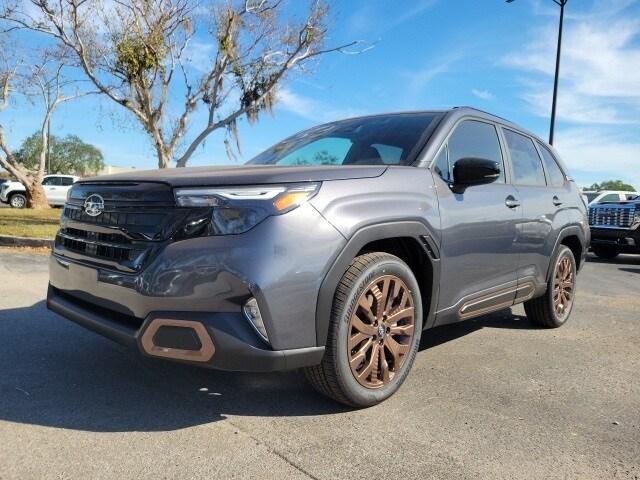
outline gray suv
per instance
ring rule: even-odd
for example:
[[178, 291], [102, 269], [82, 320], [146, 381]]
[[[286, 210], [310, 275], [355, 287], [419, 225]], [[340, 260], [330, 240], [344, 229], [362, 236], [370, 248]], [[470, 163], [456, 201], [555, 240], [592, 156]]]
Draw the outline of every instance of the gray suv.
[[579, 191], [551, 147], [533, 135], [500, 118], [469, 108], [377, 115], [340, 121], [309, 129], [284, 140], [242, 166], [190, 168], [120, 174], [78, 181], [70, 190], [51, 259], [47, 307], [61, 315], [145, 355], [223, 370], [266, 371], [301, 368], [317, 390], [340, 402], [357, 407], [374, 405], [393, 394], [407, 377], [423, 337], [431, 327], [456, 322], [522, 303], [530, 320], [543, 327], [557, 327], [568, 321], [574, 302], [577, 271], [584, 260], [590, 236], [585, 206]]

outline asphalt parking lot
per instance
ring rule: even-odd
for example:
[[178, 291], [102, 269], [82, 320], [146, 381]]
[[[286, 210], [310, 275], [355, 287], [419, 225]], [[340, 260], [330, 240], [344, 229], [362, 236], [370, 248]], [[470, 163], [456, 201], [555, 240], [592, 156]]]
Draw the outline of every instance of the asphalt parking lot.
[[426, 333], [410, 378], [396, 396], [374, 408], [352, 411], [316, 395], [298, 372], [261, 375], [214, 372], [146, 359], [46, 311], [43, 301], [47, 282], [47, 256], [0, 251], [0, 479], [63, 478], [307, 478], [324, 479], [347, 478], [521, 478], [640, 479], [640, 257], [622, 256], [614, 264], [590, 260], [580, 276], [577, 303], [569, 324], [558, 330], [536, 329], [526, 320], [520, 307]]

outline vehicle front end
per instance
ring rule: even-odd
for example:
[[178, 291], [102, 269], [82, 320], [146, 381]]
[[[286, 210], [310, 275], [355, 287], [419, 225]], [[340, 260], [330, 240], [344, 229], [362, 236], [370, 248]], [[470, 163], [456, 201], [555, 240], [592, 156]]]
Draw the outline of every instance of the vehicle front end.
[[640, 253], [640, 200], [624, 202], [594, 204], [589, 209], [589, 223], [591, 231], [591, 245], [596, 252], [600, 249], [608, 249], [612, 252], [623, 253]]
[[119, 343], [138, 349], [146, 355], [187, 362], [218, 369], [252, 371], [281, 370], [316, 364], [321, 360], [325, 348], [316, 346], [315, 305], [323, 274], [346, 240], [307, 201], [319, 191], [322, 182], [314, 181], [262, 185], [180, 186], [150, 181], [77, 182], [69, 192], [50, 262], [50, 283], [47, 302], [48, 308]]

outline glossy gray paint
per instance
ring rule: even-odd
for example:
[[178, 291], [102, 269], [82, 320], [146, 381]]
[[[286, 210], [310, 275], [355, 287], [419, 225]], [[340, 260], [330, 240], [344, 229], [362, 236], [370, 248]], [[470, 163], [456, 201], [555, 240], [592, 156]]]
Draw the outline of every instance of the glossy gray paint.
[[[52, 257], [50, 285], [79, 299], [147, 321], [161, 310], [178, 316], [220, 314], [216, 322], [244, 322], [240, 307], [251, 295], [257, 298], [265, 320], [271, 346], [251, 345], [266, 350], [293, 350], [324, 345], [335, 286], [355, 255], [369, 242], [389, 238], [411, 238], [420, 244], [426, 237], [432, 247], [425, 247], [430, 278], [429, 291], [421, 292], [429, 304], [423, 306], [426, 313], [425, 327], [460, 320], [460, 308], [475, 299], [497, 296], [502, 301], [522, 300], [519, 288], [533, 283], [536, 296], [545, 292], [551, 256], [564, 236], [575, 235], [585, 254], [589, 238], [586, 210], [575, 183], [568, 180], [559, 188], [523, 187], [511, 184], [510, 160], [502, 137], [507, 183], [471, 187], [459, 194], [430, 169], [434, 157], [457, 124], [464, 119], [478, 119], [537, 138], [503, 119], [471, 109], [459, 108], [445, 113], [413, 166], [315, 167], [275, 167], [255, 166], [220, 169], [203, 168], [123, 174], [95, 179], [91, 182], [154, 181], [176, 186], [227, 185], [322, 181], [320, 191], [307, 204], [287, 214], [269, 218], [242, 235], [203, 237], [169, 243], [154, 260], [139, 274], [127, 274], [92, 267]], [[508, 196], [520, 200], [520, 206], [511, 209], [504, 203]], [[554, 195], [563, 202], [555, 206]]]

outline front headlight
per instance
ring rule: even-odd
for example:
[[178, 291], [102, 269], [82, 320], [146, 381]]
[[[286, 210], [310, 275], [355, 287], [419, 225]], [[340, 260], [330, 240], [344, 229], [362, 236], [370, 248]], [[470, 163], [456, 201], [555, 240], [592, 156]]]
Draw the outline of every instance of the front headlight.
[[194, 188], [179, 188], [174, 191], [177, 205], [181, 207], [200, 208], [205, 209], [203, 213], [187, 223], [183, 230], [183, 235], [190, 236], [205, 234], [216, 235], [241, 234], [249, 230], [269, 216], [284, 214], [296, 208], [314, 196], [320, 187], [320, 183], [301, 183], [303, 184], [251, 186], [211, 188], [202, 187]]

